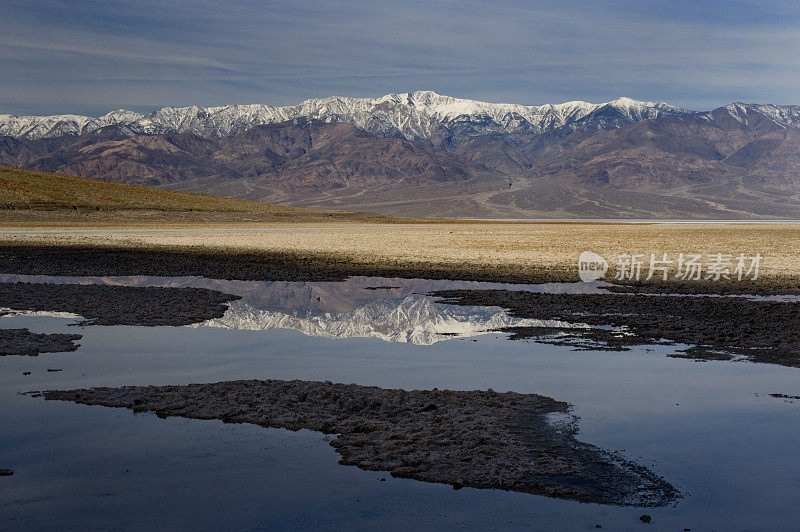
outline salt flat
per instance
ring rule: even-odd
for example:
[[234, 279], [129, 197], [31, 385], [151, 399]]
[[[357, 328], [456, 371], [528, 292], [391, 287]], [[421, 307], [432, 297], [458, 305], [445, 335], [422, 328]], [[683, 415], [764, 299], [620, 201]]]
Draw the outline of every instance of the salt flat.
[[[382, 224], [346, 223], [310, 224], [271, 223], [185, 224], [161, 228], [132, 223], [114, 230], [101, 226], [71, 230], [62, 225], [49, 228], [0, 226], [0, 246], [96, 247], [146, 251], [224, 254], [232, 259], [239, 255], [279, 254], [310, 266], [350, 265], [354, 271], [362, 268], [369, 275], [376, 268], [389, 268], [419, 275], [419, 268], [443, 275], [449, 273], [455, 278], [480, 276], [530, 282], [577, 280], [577, 257], [582, 251], [591, 250], [603, 256], [612, 264], [620, 254], [642, 254], [644, 278], [651, 252], [661, 259], [665, 252], [674, 263], [680, 254], [697, 254], [707, 258], [715, 254], [761, 256], [758, 282], [742, 285], [797, 287], [800, 274], [800, 223], [667, 224], [659, 223], [533, 223], [453, 221], [449, 222]], [[670, 276], [669, 283], [679, 284], [681, 280]]]

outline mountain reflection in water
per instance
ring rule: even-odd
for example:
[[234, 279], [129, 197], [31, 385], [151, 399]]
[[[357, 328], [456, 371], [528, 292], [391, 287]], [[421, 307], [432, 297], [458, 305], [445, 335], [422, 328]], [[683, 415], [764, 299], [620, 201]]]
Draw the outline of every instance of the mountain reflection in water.
[[599, 292], [601, 284], [591, 283], [560, 283], [529, 285], [465, 281], [358, 277], [336, 282], [241, 281], [218, 280], [199, 277], [160, 277], [138, 276], [114, 277], [63, 277], [0, 274], [0, 282], [18, 282], [122, 285], [126, 286], [193, 287], [210, 289], [241, 296], [241, 300], [233, 301], [223, 317], [192, 325], [192, 327], [216, 327], [238, 330], [295, 329], [307, 335], [331, 338], [370, 337], [386, 341], [428, 345], [454, 337], [468, 337], [487, 333], [506, 326], [571, 326], [564, 322], [515, 318], [497, 307], [473, 306], [457, 306], [438, 303], [429, 293], [439, 290], [472, 289], [501, 289], [556, 293], [576, 293]]

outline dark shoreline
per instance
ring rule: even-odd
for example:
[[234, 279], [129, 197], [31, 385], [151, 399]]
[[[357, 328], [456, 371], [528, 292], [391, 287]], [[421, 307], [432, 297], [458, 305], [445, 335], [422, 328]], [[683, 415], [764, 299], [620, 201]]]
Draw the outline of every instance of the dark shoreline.
[[104, 325], [173, 326], [188, 325], [223, 316], [228, 307], [227, 303], [241, 297], [201, 288], [182, 288], [136, 287], [88, 284], [14, 283], [0, 283], [0, 307], [20, 311], [66, 312], [79, 315], [85, 320], [84, 324]]
[[[608, 294], [537, 294], [496, 290], [442, 292], [435, 294], [454, 304], [503, 307], [519, 318], [554, 319], [596, 326], [591, 329], [508, 328], [513, 339], [530, 338], [542, 342], [582, 348], [624, 350], [631, 346], [663, 342], [685, 344], [691, 347], [673, 355], [698, 360], [728, 360], [735, 358], [800, 368], [800, 341], [792, 332], [800, 329], [800, 302], [755, 301], [739, 297], [712, 297], [716, 295], [752, 294], [756, 295], [797, 294], [796, 283], [791, 279], [761, 279], [757, 282], [741, 283], [648, 283], [611, 285]], [[216, 279], [303, 281], [340, 281], [352, 276], [448, 279], [519, 283], [577, 282], [575, 269], [531, 267], [513, 272], [506, 266], [486, 265], [397, 263], [360, 263], [333, 255], [284, 252], [232, 252], [220, 249], [196, 248], [189, 249], [10, 245], [0, 247], [0, 273], [81, 276], [199, 276]], [[20, 310], [70, 311], [100, 325], [185, 325], [223, 316], [227, 302], [239, 298], [210, 290], [66, 285], [0, 284], [0, 306]], [[597, 326], [624, 327], [628, 335], [613, 334]], [[113, 303], [101, 309], [94, 303], [100, 300]], [[687, 297], [667, 297], [666, 293], [691, 295]]]
[[392, 476], [452, 485], [456, 489], [463, 487], [502, 489], [585, 502], [625, 506], [651, 507], [669, 505], [681, 496], [675, 488], [651, 470], [577, 439], [574, 425], [556, 426], [547, 419], [550, 414], [568, 414], [569, 404], [536, 394], [498, 393], [493, 391], [399, 390], [311, 381], [248, 380], [181, 386], [136, 386], [40, 392], [46, 400], [59, 400], [91, 405], [127, 408], [137, 412], [154, 412], [160, 417], [175, 416], [198, 419], [218, 419], [228, 423], [246, 423], [291, 430], [308, 429], [338, 436], [330, 443], [342, 457], [340, 463], [376, 471], [389, 471]]
[[537, 268], [517, 269], [507, 265], [490, 266], [462, 265], [422, 262], [358, 262], [348, 258], [322, 253], [243, 251], [201, 248], [139, 248], [103, 246], [20, 245], [0, 245], [0, 273], [15, 274], [79, 276], [115, 276], [138, 275], [163, 276], [198, 276], [224, 280], [339, 281], [352, 276], [363, 276], [462, 280], [519, 283], [571, 282], [578, 281], [577, 272], [556, 268]]
[[[800, 339], [796, 333], [800, 328], [800, 302], [758, 301], [742, 297], [644, 295], [630, 294], [546, 294], [501, 290], [455, 290], [434, 293], [449, 304], [464, 305], [498, 306], [506, 309], [516, 318], [553, 319], [591, 325], [590, 329], [521, 327], [511, 327], [503, 330], [512, 333], [512, 339], [530, 338], [542, 342], [571, 346], [578, 349], [628, 350], [632, 346], [658, 343], [685, 344], [691, 346], [671, 356], [702, 360], [730, 360], [739, 358], [755, 362], [800, 367]], [[599, 326], [610, 326], [623, 329], [615, 332]]]
[[[352, 276], [363, 276], [460, 280], [528, 284], [579, 282], [576, 265], [534, 265], [484, 264], [394, 260], [361, 260], [329, 253], [248, 251], [221, 248], [156, 246], [150, 247], [115, 246], [6, 244], [0, 245], [0, 273], [13, 274], [83, 276], [200, 276], [215, 279], [235, 280], [288, 281], [340, 281]], [[800, 294], [800, 279], [785, 277], [762, 277], [756, 281], [686, 281], [619, 283], [612, 290], [624, 292], [704, 294], [742, 294], [765, 295]]]

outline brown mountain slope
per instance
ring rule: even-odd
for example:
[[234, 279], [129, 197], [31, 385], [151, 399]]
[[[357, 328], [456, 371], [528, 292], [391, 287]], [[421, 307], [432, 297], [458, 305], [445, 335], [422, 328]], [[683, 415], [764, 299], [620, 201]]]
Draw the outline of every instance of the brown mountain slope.
[[205, 138], [190, 134], [135, 136], [110, 128], [81, 136], [24, 141], [0, 137], [0, 162], [17, 166], [68, 172], [85, 176], [310, 207], [376, 211], [394, 214], [482, 217], [631, 217], [800, 218], [800, 129], [763, 106], [733, 104], [707, 113], [646, 119], [630, 124], [611, 111], [541, 135], [525, 132], [473, 136], [443, 129], [424, 142], [374, 135], [347, 124], [303, 120], [256, 127], [231, 136]]
[[410, 142], [402, 139], [375, 137], [349, 124], [300, 121], [253, 128], [230, 137], [205, 138], [186, 133], [182, 134], [127, 137], [119, 132], [108, 130], [78, 136], [24, 141], [3, 137], [0, 141], [0, 161], [18, 166], [132, 183], [163, 186], [201, 178], [215, 177], [221, 180], [252, 179], [255, 184], [282, 190], [324, 190], [340, 188], [356, 182], [361, 186], [372, 186], [401, 181], [413, 184], [458, 180], [470, 177], [464, 165], [454, 155], [435, 150], [431, 144]]
[[570, 181], [594, 185], [659, 189], [687, 185], [718, 183], [727, 178], [753, 178], [765, 184], [773, 182], [775, 177], [783, 177], [785, 181], [800, 185], [800, 175], [797, 171], [796, 160], [800, 152], [800, 130], [781, 126], [761, 115], [756, 115], [746, 123], [734, 120], [725, 110], [718, 110], [707, 115], [687, 117], [667, 117], [655, 120], [645, 120], [626, 127], [598, 133], [579, 143], [570, 149], [551, 156], [544, 153], [537, 162], [536, 168], [538, 175], [559, 175]]
[[546, 148], [540, 153], [526, 186], [495, 195], [489, 200], [525, 210], [561, 209], [566, 212], [607, 215], [617, 212], [632, 216], [645, 216], [654, 212], [669, 217], [684, 217], [688, 214], [715, 217], [743, 218], [754, 216], [798, 218], [800, 210], [800, 129], [779, 124], [760, 113], [750, 113], [737, 119], [724, 107], [709, 113], [686, 117], [664, 117], [594, 134], [569, 146], [564, 143]]

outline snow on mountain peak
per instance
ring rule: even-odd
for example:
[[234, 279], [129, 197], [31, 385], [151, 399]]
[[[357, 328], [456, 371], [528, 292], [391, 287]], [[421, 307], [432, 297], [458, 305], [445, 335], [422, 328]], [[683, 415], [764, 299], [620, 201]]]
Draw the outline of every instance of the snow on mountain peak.
[[604, 104], [575, 101], [537, 106], [488, 102], [450, 97], [431, 91], [415, 91], [407, 93], [388, 94], [378, 98], [357, 98], [337, 96], [307, 100], [293, 106], [277, 107], [259, 104], [206, 107], [165, 107], [146, 115], [120, 109], [96, 118], [76, 115], [30, 116], [0, 115], [0, 135], [30, 139], [75, 135], [113, 125], [124, 126], [132, 135], [146, 134], [192, 133], [203, 136], [225, 136], [254, 127], [297, 119], [315, 119], [327, 122], [345, 122], [379, 135], [394, 136], [399, 135], [411, 140], [429, 138], [437, 128], [461, 128], [468, 134], [512, 133], [522, 129], [535, 133], [540, 133], [573, 123], [596, 111], [610, 107], [616, 109], [627, 119], [633, 121], [668, 114], [689, 113], [663, 103], [642, 102], [628, 98], [620, 98]]
[[793, 126], [800, 126], [800, 106], [793, 105], [753, 104], [748, 104], [741, 102], [735, 102], [720, 108], [725, 110], [734, 119], [742, 123], [747, 124], [749, 114], [755, 112], [766, 116], [778, 125], [782, 127]]
[[636, 121], [651, 118], [656, 118], [664, 114], [672, 114], [676, 115], [687, 114], [691, 112], [670, 105], [662, 102], [654, 102], [637, 100], [627, 97], [620, 97], [604, 105], [614, 109], [630, 121]]

